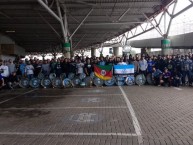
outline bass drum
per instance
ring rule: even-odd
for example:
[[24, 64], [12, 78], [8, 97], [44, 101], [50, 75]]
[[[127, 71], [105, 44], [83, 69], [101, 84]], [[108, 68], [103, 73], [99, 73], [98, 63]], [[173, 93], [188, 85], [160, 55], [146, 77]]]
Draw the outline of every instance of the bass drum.
[[79, 86], [81, 82], [81, 80], [77, 77], [75, 77], [72, 82], [73, 82], [74, 87], [75, 86]]
[[40, 86], [40, 79], [36, 78], [32, 78], [30, 81], [30, 86], [33, 88], [39, 88]]
[[113, 76], [110, 80], [106, 80], [105, 83], [106, 86], [113, 86], [116, 82], [115, 76], [114, 78]]
[[80, 80], [82, 80], [86, 78], [86, 74], [85, 73], [81, 73], [79, 77]]
[[147, 79], [147, 83], [150, 85], [153, 85], [152, 74], [148, 74], [146, 78]]
[[19, 82], [19, 86], [22, 88], [28, 88], [29, 86], [29, 80], [26, 78], [21, 78], [21, 80]]
[[140, 86], [145, 84], [146, 80], [145, 76], [142, 74], [138, 75], [136, 77], [136, 84]]
[[134, 85], [135, 83], [135, 77], [131, 75], [129, 75], [126, 79], [125, 81], [128, 86]]
[[94, 85], [98, 87], [99, 87], [103, 86], [104, 82], [104, 81], [97, 77], [95, 77], [94, 80]]
[[95, 72], [91, 72], [90, 76], [92, 80], [93, 79], [96, 77], [94, 73]]
[[47, 77], [41, 80], [41, 84], [44, 88], [48, 88], [51, 87], [52, 83], [52, 81], [48, 78]]
[[66, 78], [66, 73], [62, 73], [60, 76], [60, 79], [63, 80]]
[[85, 86], [92, 86], [93, 85], [93, 81], [91, 77], [86, 77], [83, 82], [85, 82]]
[[125, 83], [125, 79], [126, 78], [120, 76], [116, 77], [116, 85], [121, 86], [123, 86]]
[[56, 78], [56, 74], [55, 73], [51, 73], [49, 76], [49, 78], [51, 81], [55, 79]]
[[73, 80], [75, 76], [75, 74], [73, 73], [69, 73], [68, 75], [68, 79]]
[[39, 73], [38, 75], [38, 79], [42, 80], [44, 78], [44, 74], [43, 73]]
[[72, 83], [70, 79], [68, 78], [67, 78], [63, 80], [62, 83], [65, 88], [71, 87], [72, 85]]
[[61, 88], [62, 86], [62, 82], [60, 78], [55, 78], [52, 82], [52, 86], [56, 88]]

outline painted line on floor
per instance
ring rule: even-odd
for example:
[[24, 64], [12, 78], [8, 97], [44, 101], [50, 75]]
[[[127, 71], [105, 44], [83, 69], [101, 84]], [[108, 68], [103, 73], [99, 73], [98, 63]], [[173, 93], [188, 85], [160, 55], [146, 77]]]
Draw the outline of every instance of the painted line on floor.
[[118, 136], [133, 137], [137, 136], [137, 134], [133, 133], [91, 133], [75, 132], [0, 132], [0, 135], [14, 135], [27, 136], [25, 135], [32, 136], [62, 136], [66, 135], [73, 136]]
[[143, 143], [142, 133], [141, 128], [140, 126], [137, 118], [133, 108], [125, 92], [120, 85], [119, 88], [121, 91], [126, 103], [132, 118], [132, 121], [135, 129], [136, 135], [137, 133], [138, 141], [139, 145], [142, 145]]
[[72, 97], [77, 97], [82, 96], [87, 97], [98, 96], [102, 97], [101, 96], [109, 97], [114, 96], [121, 95], [123, 94], [94, 94], [88, 95], [90, 94], [76, 95], [72, 95], [64, 94], [62, 95], [51, 95], [53, 96], [41, 95], [42, 96], [37, 95], [36, 97], [69, 97], [67, 96]]
[[183, 89], [176, 87], [172, 87], [175, 89], [179, 91], [182, 91]]
[[12, 98], [5, 100], [1, 102], [0, 103], [1, 104], [2, 104], [9, 101], [24, 95], [32, 92], [38, 89], [33, 89], [35, 90], [31, 90], [29, 91], [24, 93]]
[[105, 107], [53, 107], [39, 108], [0, 108], [0, 110], [58, 110], [73, 109], [127, 109], [127, 106], [114, 106], [116, 107], [112, 106], [109, 106]]

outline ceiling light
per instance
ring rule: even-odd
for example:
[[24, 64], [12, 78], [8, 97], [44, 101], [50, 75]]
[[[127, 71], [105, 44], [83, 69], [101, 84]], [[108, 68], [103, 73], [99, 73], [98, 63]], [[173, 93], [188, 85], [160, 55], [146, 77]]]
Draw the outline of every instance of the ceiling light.
[[7, 30], [6, 33], [15, 33], [15, 30]]

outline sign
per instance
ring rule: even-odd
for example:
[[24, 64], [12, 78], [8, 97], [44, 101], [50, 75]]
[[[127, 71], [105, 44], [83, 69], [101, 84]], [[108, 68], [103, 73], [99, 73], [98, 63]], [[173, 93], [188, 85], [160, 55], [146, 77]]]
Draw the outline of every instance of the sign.
[[161, 47], [164, 49], [170, 49], [171, 43], [170, 39], [164, 39], [162, 40], [161, 41]]
[[134, 74], [134, 65], [114, 65], [114, 74], [120, 75], [119, 74], [123, 75], [130, 74]]

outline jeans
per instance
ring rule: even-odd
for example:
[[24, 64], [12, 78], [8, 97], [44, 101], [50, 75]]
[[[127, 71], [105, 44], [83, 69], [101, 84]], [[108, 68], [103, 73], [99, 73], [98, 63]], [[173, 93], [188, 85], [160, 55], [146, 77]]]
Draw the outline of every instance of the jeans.
[[183, 71], [182, 74], [182, 83], [185, 84], [186, 80], [185, 81], [187, 75], [188, 79], [188, 83], [191, 83], [191, 71]]
[[27, 77], [30, 81], [34, 76], [33, 74], [28, 74]]

